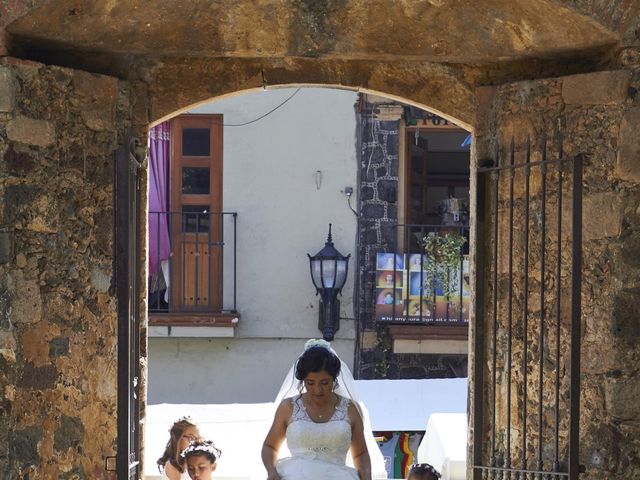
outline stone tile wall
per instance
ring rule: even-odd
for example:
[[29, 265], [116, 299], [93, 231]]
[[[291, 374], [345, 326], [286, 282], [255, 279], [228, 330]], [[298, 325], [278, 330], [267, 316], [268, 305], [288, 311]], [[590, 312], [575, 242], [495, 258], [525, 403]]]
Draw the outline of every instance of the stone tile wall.
[[393, 103], [371, 103], [363, 101], [358, 117], [358, 133], [360, 148], [360, 204], [358, 261], [359, 265], [358, 292], [359, 352], [358, 367], [360, 378], [366, 379], [381, 378], [401, 379], [420, 378], [444, 378], [465, 376], [467, 368], [466, 355], [393, 354], [391, 340], [386, 325], [375, 322], [375, 285], [376, 253], [393, 251], [396, 230], [393, 226], [398, 222], [398, 201], [400, 193], [398, 182], [400, 155], [400, 120], [403, 110], [402, 105]]
[[359, 193], [360, 211], [358, 237], [358, 260], [359, 264], [357, 302], [359, 327], [361, 334], [358, 340], [360, 355], [357, 367], [360, 378], [377, 378], [386, 377], [388, 368], [386, 364], [391, 355], [390, 346], [385, 343], [386, 327], [377, 326], [375, 320], [375, 272], [376, 254], [380, 251], [390, 251], [393, 247], [393, 224], [397, 222], [397, 213], [400, 115], [396, 115], [395, 119], [385, 120], [378, 119], [379, 105], [362, 101], [358, 119], [358, 132], [360, 163], [360, 189]]
[[104, 458], [115, 454], [116, 430], [116, 299], [109, 294], [112, 271], [112, 152], [122, 140], [122, 132], [131, 125], [129, 85], [114, 78], [5, 58], [0, 66], [0, 279], [0, 477], [10, 479], [107, 479], [113, 476], [104, 470]]

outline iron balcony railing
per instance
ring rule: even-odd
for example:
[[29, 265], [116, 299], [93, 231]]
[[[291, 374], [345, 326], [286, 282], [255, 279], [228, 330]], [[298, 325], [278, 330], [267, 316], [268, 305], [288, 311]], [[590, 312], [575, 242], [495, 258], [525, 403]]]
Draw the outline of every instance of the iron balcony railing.
[[[385, 320], [391, 323], [406, 324], [468, 325], [470, 296], [468, 250], [469, 228], [465, 226], [424, 225], [419, 224], [396, 224], [392, 249], [395, 259], [386, 265], [387, 271], [378, 263], [377, 287], [379, 291], [377, 303], [392, 303], [385, 306], [377, 305], [377, 310], [384, 310], [387, 315], [378, 315], [378, 320]], [[382, 297], [383, 293], [388, 297], [385, 301]]]
[[[148, 299], [148, 309], [150, 313], [221, 313], [237, 311], [237, 212], [216, 212], [198, 211], [194, 208], [185, 207], [184, 212], [149, 212], [150, 277]], [[151, 248], [154, 241], [156, 249]]]

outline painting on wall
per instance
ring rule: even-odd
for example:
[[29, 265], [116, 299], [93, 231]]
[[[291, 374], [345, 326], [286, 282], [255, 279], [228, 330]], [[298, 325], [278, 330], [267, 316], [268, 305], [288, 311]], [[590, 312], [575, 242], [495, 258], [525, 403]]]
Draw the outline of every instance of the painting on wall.
[[469, 323], [470, 287], [469, 264], [468, 255], [461, 256], [458, 266], [450, 268], [443, 267], [425, 254], [409, 254], [378, 253], [376, 261], [376, 320], [383, 322], [414, 323]]

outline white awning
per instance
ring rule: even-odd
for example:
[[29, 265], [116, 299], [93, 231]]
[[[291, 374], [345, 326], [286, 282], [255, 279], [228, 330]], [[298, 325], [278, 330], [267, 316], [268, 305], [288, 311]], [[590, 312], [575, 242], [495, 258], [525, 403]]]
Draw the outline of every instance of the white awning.
[[357, 380], [358, 393], [368, 409], [374, 431], [420, 431], [425, 429], [430, 416], [435, 413], [467, 413], [467, 378], [454, 378], [452, 379], [395, 380]]

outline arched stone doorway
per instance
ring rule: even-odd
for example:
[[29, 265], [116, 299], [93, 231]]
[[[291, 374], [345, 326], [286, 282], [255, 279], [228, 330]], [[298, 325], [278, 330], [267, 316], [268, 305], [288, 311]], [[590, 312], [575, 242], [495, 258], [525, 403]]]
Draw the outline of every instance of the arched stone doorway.
[[[115, 145], [97, 137], [95, 132], [119, 131], [116, 143], [122, 145], [127, 132], [142, 139], [149, 124], [192, 104], [240, 90], [287, 84], [346, 85], [383, 92], [436, 110], [475, 128], [479, 158], [494, 158], [501, 140], [497, 132], [519, 130], [523, 120], [535, 133], [545, 130], [530, 118], [539, 115], [552, 124], [561, 116], [575, 136], [574, 155], [584, 148], [595, 155], [592, 197], [584, 200], [595, 213], [587, 225], [591, 251], [598, 261], [585, 275], [592, 300], [585, 315], [585, 405], [590, 417], [606, 418], [604, 422], [583, 421], [583, 462], [588, 471], [586, 478], [637, 474], [638, 462], [625, 460], [635, 448], [638, 412], [633, 399], [638, 377], [629, 366], [637, 356], [637, 330], [630, 319], [638, 304], [636, 249], [637, 219], [631, 204], [637, 196], [638, 176], [634, 133], [637, 123], [634, 73], [639, 69], [637, 42], [633, 33], [639, 22], [635, 2], [620, 2], [601, 9], [598, 2], [499, 2], [459, 2], [453, 7], [445, 1], [427, 0], [410, 5], [383, 2], [369, 7], [356, 1], [317, 7], [308, 3], [272, 4], [261, 7], [238, 2], [232, 6], [217, 4], [210, 10], [194, 1], [172, 6], [173, 13], [135, 2], [87, 6], [68, 1], [44, 1], [10, 11], [3, 49], [15, 57], [3, 59], [3, 126], [6, 132], [5, 159], [10, 171], [5, 180], [4, 250], [15, 312], [41, 318], [43, 308], [23, 309], [26, 298], [45, 294], [35, 277], [48, 284], [37, 235], [50, 234], [48, 209], [37, 210], [43, 192], [32, 189], [41, 180], [46, 158], [75, 158], [76, 166], [47, 166], [46, 179], [69, 167], [83, 173], [80, 153], [69, 154], [61, 131], [68, 131], [68, 118], [77, 119], [83, 142], [70, 139], [79, 150], [88, 145], [96, 158], [108, 159]], [[68, 347], [83, 338], [78, 332], [34, 321], [48, 333], [35, 343], [36, 326], [9, 316], [17, 326], [3, 337], [7, 352], [8, 420], [3, 443], [21, 446], [12, 452], [6, 470], [43, 477], [59, 468], [70, 472], [77, 457], [85, 474], [106, 477], [100, 461], [113, 452], [115, 425], [105, 420], [104, 435], [87, 453], [74, 449], [83, 441], [86, 418], [69, 414], [76, 408], [107, 410], [115, 405], [115, 393], [98, 382], [72, 401], [64, 399], [65, 381], [77, 373], [65, 360], [85, 361], [86, 355]], [[115, 304], [96, 294], [111, 272], [108, 234], [99, 261], [104, 265], [87, 295], [97, 306], [78, 316], [113, 345]], [[91, 190], [81, 190], [82, 176], [76, 178], [78, 188], [63, 205], [89, 201]], [[50, 256], [57, 269], [66, 271], [81, 259]], [[617, 68], [621, 70], [547, 81], [535, 79]], [[609, 128], [608, 140], [590, 120], [604, 118]], [[478, 91], [478, 86], [504, 83], [490, 97]], [[29, 59], [74, 68], [77, 72], [25, 62]], [[611, 351], [606, 362], [599, 362], [597, 352], [602, 344]], [[48, 105], [34, 104], [33, 99], [45, 94], [56, 100]], [[101, 198], [104, 214], [112, 207], [106, 187]], [[110, 328], [102, 329], [96, 315], [111, 318]], [[89, 75], [81, 70], [118, 76], [123, 80]], [[107, 227], [88, 223], [92, 232], [112, 231]], [[63, 103], [82, 96], [84, 103], [79, 107]], [[597, 438], [610, 438], [610, 448], [599, 447]], [[19, 206], [34, 208], [38, 215], [21, 213]], [[68, 298], [56, 307], [62, 311], [74, 302]], [[53, 242], [55, 252], [64, 252], [61, 244]], [[41, 409], [28, 402], [34, 394]], [[72, 285], [65, 277], [55, 285]], [[103, 356], [113, 361], [113, 350]]]
[[[224, 152], [229, 155], [225, 157], [224, 198], [228, 208], [238, 213], [238, 238], [242, 238], [238, 259], [238, 297], [239, 325], [243, 326], [238, 339], [225, 339], [232, 352], [241, 348], [246, 351], [242, 346], [253, 340], [247, 337], [251, 331], [257, 329], [251, 324], [261, 323], [261, 331], [268, 331], [273, 336], [278, 336], [278, 332], [284, 332], [283, 327], [287, 328], [286, 338], [280, 340], [272, 339], [262, 339], [263, 354], [268, 354], [270, 369], [251, 382], [254, 391], [258, 385], [263, 392], [270, 392], [270, 388], [280, 382], [280, 359], [284, 354], [287, 359], [297, 356], [299, 346], [305, 341], [301, 338], [296, 338], [297, 344], [294, 351], [289, 351], [292, 339], [298, 335], [300, 324], [312, 326], [314, 331], [311, 335], [317, 335], [316, 326], [318, 322], [316, 312], [302, 311], [295, 315], [281, 315], [295, 306], [316, 304], [312, 289], [307, 288], [308, 266], [298, 258], [301, 246], [305, 245], [301, 231], [309, 231], [326, 235], [326, 227], [320, 219], [326, 215], [333, 220], [333, 233], [336, 246], [344, 253], [351, 253], [352, 257], [349, 269], [349, 277], [344, 294], [341, 298], [341, 310], [349, 313], [342, 316], [340, 331], [333, 345], [350, 367], [354, 352], [342, 350], [348, 342], [352, 350], [354, 342], [351, 331], [353, 322], [349, 317], [353, 317], [351, 303], [352, 291], [358, 287], [353, 285], [360, 272], [354, 257], [360, 256], [360, 249], [350, 243], [358, 230], [358, 219], [347, 207], [346, 197], [339, 193], [335, 183], [335, 166], [347, 164], [354, 175], [345, 174], [337, 181], [340, 189], [345, 185], [354, 185], [354, 195], [350, 202], [353, 208], [360, 211], [360, 218], [363, 218], [360, 202], [360, 183], [356, 178], [356, 170], [361, 170], [360, 176], [365, 176], [366, 167], [362, 164], [369, 155], [359, 155], [359, 143], [355, 138], [360, 137], [364, 138], [363, 142], [369, 143], [372, 134], [371, 130], [359, 135], [356, 132], [360, 125], [358, 112], [362, 112], [359, 101], [360, 96], [353, 90], [330, 88], [311, 88], [304, 86], [299, 90], [300, 85], [287, 89], [285, 85], [276, 89], [268, 86], [267, 91], [239, 92], [234, 96], [229, 96], [208, 106], [204, 103], [201, 108], [189, 109], [192, 114], [224, 114], [225, 124], [238, 124], [260, 117], [285, 100], [293, 99], [271, 115], [248, 128], [244, 127], [236, 128], [231, 127], [225, 128]], [[291, 253], [291, 258], [277, 260], [282, 270], [288, 272], [286, 278], [280, 279], [272, 285], [265, 279], [271, 297], [284, 298], [279, 291], [281, 284], [286, 284], [289, 296], [285, 306], [276, 301], [271, 304], [263, 303], [260, 308], [261, 321], [256, 323], [255, 307], [249, 304], [256, 299], [247, 299], [247, 292], [255, 292], [254, 287], [259, 278], [271, 276], [262, 274], [271, 271], [269, 265], [273, 265], [273, 249], [272, 244], [274, 240], [278, 243], [286, 246], [287, 251]], [[262, 184], [268, 185], [274, 191], [272, 196], [266, 193], [262, 196], [264, 205], [257, 205], [249, 210], [235, 198], [241, 193], [234, 193], [229, 186], [238, 184], [234, 176], [234, 169], [230, 166], [237, 162], [245, 166], [242, 171], [252, 171], [245, 167], [255, 163], [256, 171], [243, 178], [242, 191], [251, 191], [250, 197], [255, 197], [256, 192], [262, 191]], [[159, 365], [167, 365], [167, 360], [158, 356], [159, 341], [170, 343], [171, 338], [158, 339], [151, 337], [149, 348], [149, 405], [161, 402], [174, 403], [183, 403], [178, 401], [159, 400], [158, 373]], [[207, 365], [209, 356], [216, 358], [218, 365], [209, 367], [209, 371], [215, 370], [212, 378], [224, 378], [225, 372], [220, 369], [230, 357], [229, 351], [225, 352], [222, 339], [214, 339], [207, 344], [207, 350], [200, 358], [200, 365]], [[260, 244], [260, 261], [256, 263], [255, 254], [251, 252], [250, 243], [252, 239], [247, 227], [255, 222], [256, 215], [264, 215], [268, 220], [268, 227], [262, 219], [265, 236], [265, 242]], [[288, 157], [287, 149], [295, 152], [291, 156], [301, 155], [295, 163], [303, 166], [313, 164], [314, 158], [317, 163], [317, 168], [322, 168], [322, 186], [319, 190], [311, 176], [301, 176], [301, 166], [295, 167], [289, 165], [282, 157]], [[377, 172], [381, 168], [387, 168], [386, 172], [392, 172], [392, 160], [385, 158], [387, 167], [382, 166], [383, 161], [377, 159], [372, 162], [371, 172], [376, 172], [376, 179], [384, 183], [401, 183], [393, 178], [398, 173]], [[328, 135], [328, 131], [336, 132], [336, 127], [343, 133], [338, 138], [346, 137], [350, 147], [356, 151], [355, 155], [335, 155], [332, 146], [336, 139]], [[435, 355], [426, 354], [422, 357], [429, 357], [429, 362], [411, 366], [406, 362], [403, 372], [409, 368], [416, 370], [420, 368], [436, 367], [441, 371], [449, 372], [445, 367], [451, 363], [446, 361], [444, 366], [439, 366]], [[466, 411], [466, 379], [456, 383], [461, 387], [458, 397], [458, 408], [460, 412]], [[243, 402], [241, 395], [247, 396], [250, 387], [244, 386], [238, 388], [234, 396], [232, 389], [225, 394], [232, 399], [224, 402]], [[385, 131], [400, 130], [400, 122], [389, 119], [376, 129]], [[458, 352], [455, 356], [460, 369], [466, 368], [466, 339], [458, 342], [465, 347], [464, 353]], [[315, 215], [309, 204], [314, 205], [322, 195], [327, 195], [327, 205]], [[320, 98], [322, 95], [326, 102], [314, 103], [305, 110], [307, 98]], [[381, 198], [376, 195], [374, 203], [372, 198], [363, 203], [368, 207], [381, 205]], [[187, 339], [183, 339], [180, 348], [181, 358], [185, 359], [188, 346]], [[390, 223], [397, 220], [391, 210], [395, 208], [396, 203], [392, 202], [388, 214], [384, 213]], [[282, 198], [295, 199], [304, 199], [304, 208], [287, 202]], [[186, 383], [191, 376], [191, 372], [184, 371], [179, 381]], [[262, 265], [260, 269], [253, 268], [250, 277], [246, 275], [248, 265], [257, 265]], [[245, 369], [247, 364], [260, 362], [257, 354], [255, 359], [248, 359], [242, 363]], [[181, 390], [172, 385], [172, 395], [178, 399]], [[269, 351], [270, 343], [278, 343], [278, 353]], [[151, 406], [148, 411], [150, 420], [157, 411], [155, 406]], [[238, 155], [237, 148], [238, 143], [243, 145], [244, 156]], [[385, 106], [390, 106], [389, 99], [385, 97], [378, 100]], [[294, 188], [289, 186], [289, 182], [306, 185], [306, 190], [300, 186]], [[275, 211], [284, 213], [282, 220], [285, 224], [281, 225]], [[281, 173], [280, 178], [270, 176], [270, 169]], [[270, 401], [274, 394], [266, 393], [265, 398], [258, 401]], [[305, 210], [305, 218], [297, 217], [297, 210]], [[268, 132], [272, 132], [274, 137], [267, 142], [264, 141], [265, 136], [270, 137]], [[337, 193], [333, 197], [324, 192], [328, 189]], [[351, 115], [350, 123], [345, 120], [345, 111]], [[273, 384], [266, 385], [266, 379], [274, 377]], [[364, 218], [368, 220], [373, 214], [365, 211]], [[325, 145], [318, 145], [318, 138], [324, 138]], [[237, 367], [230, 365], [226, 373], [234, 371]], [[284, 138], [279, 132], [284, 130], [290, 133]], [[344, 102], [332, 102], [325, 99], [342, 99]], [[369, 358], [371, 354], [369, 345], [366, 352]], [[304, 139], [302, 143], [296, 143], [296, 138]], [[375, 333], [368, 329], [368, 337]], [[212, 355], [213, 351], [221, 352], [216, 356]], [[410, 380], [391, 383], [409, 383]], [[396, 168], [399, 161], [394, 155]], [[459, 143], [467, 136], [463, 133]], [[419, 131], [424, 132], [428, 128], [422, 127]], [[173, 342], [177, 343], [180, 339], [174, 337]], [[367, 239], [367, 244], [377, 241]], [[366, 116], [370, 123], [373, 116]], [[367, 274], [373, 270], [367, 266]], [[403, 111], [398, 104], [395, 109]], [[288, 233], [279, 232], [280, 227]], [[425, 427], [419, 420], [421, 430]], [[229, 459], [225, 466], [228, 472]], [[398, 199], [403, 195], [399, 190]], [[252, 453], [260, 450], [252, 448]], [[370, 301], [368, 293], [365, 300]], [[413, 378], [419, 378], [415, 372]], [[147, 471], [151, 470], [147, 462]], [[316, 245], [312, 238], [311, 245]], [[194, 347], [196, 342], [190, 340]], [[232, 375], [228, 378], [239, 378]], [[452, 133], [452, 129], [444, 133]], [[264, 163], [270, 167], [265, 169]], [[315, 167], [309, 171], [314, 173]], [[219, 105], [227, 106], [228, 110]], [[171, 331], [176, 333], [179, 328]], [[314, 126], [309, 130], [309, 124]], [[461, 134], [456, 129], [455, 134]], [[399, 139], [399, 134], [393, 137]], [[225, 226], [225, 232], [230, 231]], [[246, 378], [252, 378], [250, 373]], [[322, 162], [317, 161], [321, 156]], [[368, 185], [375, 183], [371, 180]], [[467, 147], [467, 161], [469, 156]], [[373, 310], [373, 303], [369, 308]], [[466, 373], [459, 373], [461, 377]], [[355, 318], [361, 317], [356, 314]], [[465, 177], [469, 176], [467, 171]]]

